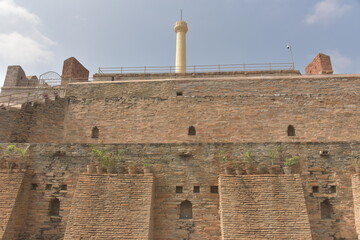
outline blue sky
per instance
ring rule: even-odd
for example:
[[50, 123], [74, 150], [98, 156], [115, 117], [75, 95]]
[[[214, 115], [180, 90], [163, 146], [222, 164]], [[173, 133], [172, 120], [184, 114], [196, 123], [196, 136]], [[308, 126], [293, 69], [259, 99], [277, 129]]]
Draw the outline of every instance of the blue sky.
[[180, 9], [183, 9], [183, 19], [188, 22], [189, 30], [187, 37], [187, 65], [251, 63], [290, 62], [291, 58], [286, 45], [291, 42], [296, 66], [303, 74], [305, 67], [317, 53], [321, 52], [331, 56], [335, 73], [360, 73], [360, 0], [178, 0], [105, 0], [101, 1], [81, 0], [63, 0], [59, 1], [39, 0], [0, 0], [0, 85], [2, 85], [8, 65], [21, 65], [28, 75], [39, 75], [50, 70], [56, 71], [61, 74], [63, 61], [69, 57], [74, 56], [93, 74], [97, 72], [98, 67], [159, 66], [175, 65], [175, 34], [172, 27], [180, 17]]

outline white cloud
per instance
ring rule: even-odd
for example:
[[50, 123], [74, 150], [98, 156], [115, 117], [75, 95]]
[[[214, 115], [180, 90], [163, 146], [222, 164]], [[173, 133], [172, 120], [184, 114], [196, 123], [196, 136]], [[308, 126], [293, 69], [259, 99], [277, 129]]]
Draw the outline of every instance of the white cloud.
[[7, 18], [11, 23], [16, 23], [20, 20], [24, 20], [29, 22], [33, 24], [38, 24], [40, 21], [39, 17], [34, 14], [30, 12], [26, 9], [22, 7], [16, 5], [14, 1], [12, 0], [0, 0], [0, 16], [3, 17]]
[[306, 21], [308, 24], [321, 23], [327, 23], [335, 18], [341, 17], [342, 16], [348, 12], [351, 8], [350, 4], [346, 4], [344, 0], [322, 0], [316, 4], [313, 9], [311, 14], [310, 14], [306, 17]]
[[[41, 19], [35, 14], [23, 7], [16, 4], [14, 0], [0, 0], [0, 67], [2, 70], [7, 69], [7, 66], [16, 64], [26, 68], [32, 68], [41, 65], [48, 64], [54, 60], [54, 54], [51, 48], [56, 43], [41, 33], [40, 29], [41, 25]], [[3, 76], [0, 76], [0, 84], [3, 80]], [[27, 74], [36, 74], [31, 72]]]
[[352, 59], [344, 55], [337, 49], [335, 49], [327, 51], [327, 53], [331, 58], [332, 66], [335, 74], [345, 73], [350, 73], [351, 69], [352, 69], [353, 61]]
[[[41, 44], [41, 42], [35, 40], [30, 37], [22, 35], [17, 32], [6, 34], [0, 34], [0, 49], [1, 47], [0, 55], [0, 59], [5, 59], [10, 62], [18, 62], [18, 64], [27, 64], [31, 61], [33, 63], [44, 63], [51, 60], [53, 54], [46, 45]], [[43, 42], [50, 41], [45, 39]]]

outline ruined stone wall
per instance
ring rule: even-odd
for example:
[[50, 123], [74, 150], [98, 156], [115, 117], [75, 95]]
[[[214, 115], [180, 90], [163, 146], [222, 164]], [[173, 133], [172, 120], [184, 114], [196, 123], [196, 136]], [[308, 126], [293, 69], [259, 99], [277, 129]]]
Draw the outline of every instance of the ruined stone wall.
[[33, 107], [33, 121], [31, 127], [30, 133], [27, 142], [42, 143], [58, 143], [62, 142], [63, 137], [64, 121], [67, 105], [67, 99], [56, 99], [55, 101], [51, 100], [47, 100], [42, 104]]
[[219, 179], [220, 195], [220, 209], [223, 240], [272, 239], [312, 239], [309, 220], [306, 210], [305, 200], [300, 175], [255, 175], [231, 176], [221, 175]]
[[0, 239], [6, 240], [19, 239], [23, 236], [21, 233], [24, 227], [24, 219], [27, 213], [28, 192], [28, 188], [27, 181], [25, 181], [25, 175], [24, 173], [0, 169], [0, 178]]
[[153, 239], [151, 233], [151, 228], [153, 205], [153, 175], [131, 175], [81, 175], [78, 181], [76, 190], [73, 199], [66, 231], [64, 239], [72, 240], [75, 239], [140, 239]]
[[43, 102], [27, 103], [23, 104], [21, 109], [11, 108], [8, 110], [4, 109], [0, 109], [0, 142], [31, 142], [44, 143], [48, 142], [53, 143], [57, 143], [62, 142], [64, 121], [67, 103], [67, 99], [58, 99], [54, 100], [46, 100]]
[[[355, 173], [354, 164], [360, 157], [360, 142], [339, 142], [317, 143], [295, 142], [293, 143], [204, 143], [160, 144], [100, 144], [96, 147], [114, 153], [120, 149], [126, 150], [120, 165], [128, 166], [134, 163], [140, 167], [145, 163], [150, 164], [155, 181], [154, 206], [154, 240], [187, 238], [194, 239], [217, 240], [221, 239], [219, 204], [219, 193], [210, 191], [218, 186], [218, 176], [223, 172], [219, 154], [222, 150], [231, 159], [244, 159], [244, 153], [250, 150], [256, 162], [267, 165], [271, 164], [270, 150], [281, 148], [284, 157], [300, 156], [300, 165], [297, 173], [301, 173], [305, 198], [313, 239], [331, 239], [336, 238], [356, 239], [354, 204], [353, 195], [351, 187], [351, 174]], [[91, 153], [91, 147], [86, 144], [31, 144], [29, 155], [30, 169], [34, 169], [33, 176], [29, 181], [29, 188], [33, 183], [38, 185], [37, 190], [31, 190], [29, 213], [26, 219], [26, 227], [23, 231], [29, 239], [36, 239], [42, 236], [46, 239], [62, 239], [65, 232], [71, 207], [71, 203], [78, 180], [79, 172], [84, 172], [87, 164], [94, 160]], [[180, 206], [183, 201], [189, 201], [192, 205], [192, 219], [180, 219]], [[49, 203], [53, 197], [60, 199], [60, 216], [56, 217], [49, 216]], [[330, 218], [322, 218], [320, 206], [324, 200], [328, 200], [332, 207], [332, 213]], [[67, 184], [67, 191], [60, 188], [63, 184]], [[312, 187], [319, 186], [317, 194]], [[194, 187], [199, 187], [199, 192], [194, 192]], [[178, 187], [182, 187], [182, 193], [177, 191]], [[8, 145], [0, 144], [3, 149]], [[46, 191], [48, 184], [53, 185]], [[259, 220], [258, 225], [262, 224], [263, 220]], [[336, 186], [334, 194], [334, 189], [330, 186]]]
[[[359, 96], [357, 92], [360, 87], [358, 78], [339, 76], [333, 78], [323, 77], [315, 79], [309, 77], [295, 78], [251, 78], [207, 80], [188, 80], [148, 82], [131, 82], [101, 84], [97, 83], [89, 84], [74, 84], [70, 85], [67, 92], [68, 96], [78, 96], [71, 99], [65, 122], [64, 142], [110, 143], [163, 142], [248, 142], [285, 141], [347, 141], [360, 140], [359, 114], [357, 110], [359, 106]], [[91, 138], [93, 127], [99, 128], [99, 135], [97, 139]], [[287, 130], [291, 124], [295, 129], [295, 136], [288, 136]], [[196, 136], [188, 136], [188, 130], [191, 125], [196, 129]], [[175, 96], [180, 92], [183, 96]]]
[[8, 110], [4, 109], [0, 109], [0, 142], [10, 142], [10, 137], [12, 132], [12, 128], [13, 130], [17, 124], [17, 123], [13, 120], [17, 118], [20, 112], [20, 110], [16, 109], [12, 109]]

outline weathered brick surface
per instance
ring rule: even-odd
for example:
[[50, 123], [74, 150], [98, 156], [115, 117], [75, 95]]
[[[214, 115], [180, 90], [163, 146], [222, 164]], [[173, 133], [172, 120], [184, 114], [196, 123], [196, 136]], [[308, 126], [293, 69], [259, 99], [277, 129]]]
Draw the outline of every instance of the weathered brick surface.
[[359, 174], [355, 174], [353, 175], [352, 176], [352, 188], [354, 203], [355, 224], [356, 229], [358, 237], [360, 234], [360, 176]]
[[1, 170], [0, 175], [0, 239], [5, 240], [12, 240], [17, 239], [21, 236], [21, 232], [24, 226], [24, 217], [26, 216], [27, 210], [28, 190], [25, 188], [27, 187], [24, 181], [25, 175], [24, 173], [14, 172], [5, 171]]
[[10, 142], [11, 132], [12, 134], [12, 129], [14, 129], [18, 123], [17, 123], [13, 120], [17, 118], [20, 111], [16, 109], [4, 110], [6, 109], [0, 109], [0, 123], [1, 121], [0, 130], [0, 142]]
[[78, 181], [72, 203], [71, 210], [64, 239], [66, 240], [85, 239], [152, 239], [151, 233], [153, 196], [153, 175], [81, 175]]
[[67, 102], [65, 99], [57, 99], [55, 100], [45, 100], [45, 102], [39, 103], [31, 103], [23, 104], [21, 109], [12, 108], [9, 110], [0, 109], [0, 120], [1, 124], [0, 135], [0, 142], [45, 142], [58, 143], [63, 141], [63, 133], [65, 113]]
[[299, 175], [275, 175], [269, 176], [265, 175], [251, 176], [229, 176], [223, 175], [219, 177], [220, 195], [220, 209], [223, 240], [256, 239], [312, 239], [311, 234], [309, 220], [307, 214], [303, 190], [301, 183], [301, 179]]
[[327, 74], [332, 74], [333, 72], [330, 56], [320, 53], [313, 59], [313, 61], [309, 64], [307, 65], [305, 71], [306, 71], [306, 75]]
[[61, 85], [65, 85], [71, 82], [88, 82], [89, 72], [75, 57], [70, 57], [64, 61], [61, 79]]
[[[170, 81], [97, 83], [89, 84], [70, 84], [67, 92], [67, 96], [78, 95], [72, 99], [66, 113], [64, 142], [102, 142], [106, 143], [167, 142], [260, 142], [319, 141], [323, 142], [360, 140], [359, 111], [359, 96], [357, 92], [360, 90], [359, 77], [349, 77], [341, 76], [313, 78], [304, 76], [300, 77], [241, 78], [214, 80], [178, 80]], [[293, 125], [296, 130], [296, 136], [290, 138], [287, 134], [288, 125]], [[100, 132], [98, 139], [91, 139], [91, 129], [96, 126]], [[196, 136], [188, 136], [188, 129], [192, 125], [196, 128]], [[184, 96], [176, 96], [176, 91], [182, 91]], [[347, 127], [350, 122], [352, 127]]]
[[39, 85], [39, 82], [36, 76], [31, 76], [27, 77], [24, 71], [21, 66], [16, 65], [14, 66], [8, 66], [8, 67], [4, 83], [4, 87], [12, 87], [16, 86], [21, 87], [28, 87], [35, 86]]
[[[354, 164], [360, 155], [360, 142], [340, 142], [314, 143], [298, 142], [296, 143], [212, 143], [154, 144], [98, 144], [97, 147], [106, 149], [111, 152], [115, 152], [120, 149], [124, 149], [123, 166], [128, 166], [134, 163], [140, 166], [145, 162], [150, 163], [154, 177], [154, 240], [187, 238], [190, 233], [190, 238], [216, 240], [221, 239], [219, 207], [219, 194], [210, 193], [210, 186], [218, 186], [218, 175], [223, 173], [222, 164], [218, 157], [219, 152], [223, 151], [233, 158], [241, 158], [246, 151], [250, 151], [257, 162], [267, 165], [271, 164], [269, 150], [282, 146], [285, 156], [299, 156], [301, 160], [298, 171], [301, 175], [306, 202], [310, 223], [313, 239], [333, 240], [334, 236], [348, 240], [356, 239], [354, 207], [351, 176], [354, 172]], [[31, 168], [35, 170], [30, 183], [35, 183], [39, 186], [37, 190], [31, 192], [25, 227], [23, 230], [28, 239], [35, 240], [39, 238], [50, 239], [62, 239], [67, 225], [74, 190], [76, 191], [79, 171], [84, 172], [91, 159], [91, 148], [85, 144], [31, 144], [29, 160]], [[193, 205], [193, 219], [179, 219], [181, 201], [189, 200]], [[61, 200], [60, 218], [53, 219], [48, 215], [49, 209], [49, 202], [54, 196]], [[328, 198], [333, 207], [333, 215], [331, 219], [321, 219], [320, 203]], [[59, 191], [59, 184], [68, 184], [68, 191]], [[176, 186], [182, 186], [184, 191], [180, 194], [175, 192]], [[200, 186], [200, 193], [193, 193], [193, 186]], [[312, 193], [312, 186], [319, 186], [319, 193]], [[330, 187], [335, 185], [337, 193], [329, 193]], [[53, 184], [52, 190], [45, 190], [46, 184]], [[325, 150], [329, 152], [327, 156], [323, 156], [318, 153]], [[3, 150], [8, 144], [0, 144]], [[260, 219], [258, 225], [266, 220]], [[263, 186], [265, 192], [268, 188]]]

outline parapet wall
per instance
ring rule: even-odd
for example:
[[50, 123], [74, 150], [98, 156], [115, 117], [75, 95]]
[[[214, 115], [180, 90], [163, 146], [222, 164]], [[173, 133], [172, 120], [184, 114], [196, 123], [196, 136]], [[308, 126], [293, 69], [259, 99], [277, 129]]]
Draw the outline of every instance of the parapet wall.
[[[360, 116], [358, 112], [359, 104], [360, 76], [322, 76], [318, 78], [306, 77], [273, 77], [176, 80], [160, 81], [109, 82], [105, 83], [77, 84], [69, 84], [67, 92], [67, 96], [71, 99], [66, 116], [65, 125], [64, 142], [91, 143], [134, 143], [139, 142], [148, 143], [159, 142], [163, 143], [176, 142], [272, 142], [309, 141], [360, 141], [360, 125], [358, 120]], [[95, 126], [99, 131], [99, 138], [92, 138], [92, 130]], [[289, 136], [287, 131], [291, 124], [295, 130], [295, 136]], [[189, 136], [188, 132], [190, 125], [196, 129], [196, 135]]]

